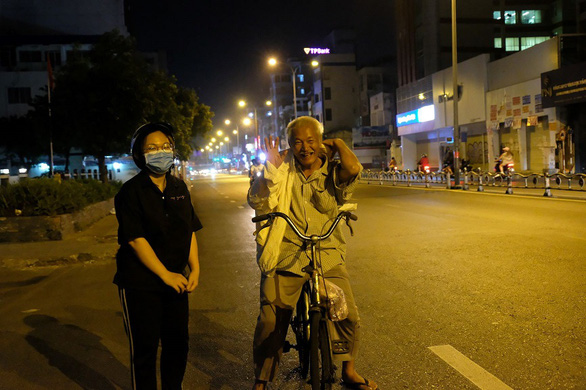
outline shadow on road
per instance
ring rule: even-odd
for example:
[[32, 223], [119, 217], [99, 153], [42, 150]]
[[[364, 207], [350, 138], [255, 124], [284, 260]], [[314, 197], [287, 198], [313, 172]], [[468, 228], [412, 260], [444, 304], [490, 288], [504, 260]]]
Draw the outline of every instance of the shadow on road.
[[24, 323], [33, 328], [25, 337], [26, 341], [37, 351], [48, 359], [48, 363], [59, 370], [74, 382], [85, 389], [111, 389], [128, 388], [129, 373], [127, 368], [119, 362], [112, 354], [100, 341], [100, 337], [77, 326], [70, 324], [61, 324], [57, 318], [45, 315], [30, 315], [24, 318]]

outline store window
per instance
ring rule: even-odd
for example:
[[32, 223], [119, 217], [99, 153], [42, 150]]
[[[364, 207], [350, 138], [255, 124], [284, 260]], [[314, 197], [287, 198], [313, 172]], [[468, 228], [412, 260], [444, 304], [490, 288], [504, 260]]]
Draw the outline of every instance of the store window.
[[19, 88], [8, 88], [8, 104], [28, 104], [31, 100], [31, 87], [21, 87]]
[[505, 24], [516, 24], [516, 11], [510, 10], [508, 11], [504, 11], [504, 20]]
[[518, 51], [520, 50], [519, 43], [519, 38], [515, 37], [513, 38], [506, 38], [505, 41], [505, 50], [508, 51]]
[[499, 36], [499, 38], [494, 38], [494, 48], [502, 49], [502, 40]]
[[537, 24], [542, 22], [541, 11], [542, 10], [523, 10], [521, 13], [521, 23], [524, 24]]

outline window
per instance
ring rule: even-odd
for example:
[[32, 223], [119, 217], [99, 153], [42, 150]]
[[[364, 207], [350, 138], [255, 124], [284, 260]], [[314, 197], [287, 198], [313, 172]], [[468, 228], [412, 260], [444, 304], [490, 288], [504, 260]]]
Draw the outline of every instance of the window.
[[31, 100], [31, 88], [27, 87], [22, 87], [18, 88], [8, 88], [8, 104], [28, 104]]
[[319, 94], [315, 94], [315, 103], [318, 103], [320, 101]]
[[304, 76], [303, 74], [299, 74], [298, 76], [299, 82], [304, 82]]
[[516, 24], [516, 11], [509, 10], [511, 11], [504, 11], [504, 16], [505, 24]]
[[521, 50], [524, 50], [543, 42], [549, 39], [549, 37], [522, 37], [521, 40]]
[[508, 51], [519, 51], [519, 39], [515, 37], [516, 38], [506, 38], [505, 41], [505, 50]]
[[499, 38], [494, 38], [494, 48], [502, 49], [502, 40], [499, 36]]
[[50, 61], [52, 66], [60, 66], [61, 64], [61, 53], [58, 51], [48, 51], [45, 53], [46, 57], [50, 58]]
[[325, 120], [328, 121], [332, 121], [332, 109], [326, 109], [325, 112]]
[[301, 95], [305, 95], [305, 89], [304, 88], [300, 88], [300, 93]]
[[331, 89], [330, 87], [326, 87], [324, 90], [324, 100], [331, 100]]
[[25, 63], [27, 63], [42, 62], [42, 58], [41, 51], [20, 51], [19, 54], [19, 61]]
[[501, 20], [501, 12], [499, 11], [494, 11], [493, 14], [493, 19], [496, 20]]
[[4, 47], [0, 49], [0, 66], [11, 67], [16, 65], [16, 50], [12, 47]]
[[521, 14], [521, 23], [524, 24], [537, 24], [542, 22], [541, 15], [541, 10], [523, 10]]

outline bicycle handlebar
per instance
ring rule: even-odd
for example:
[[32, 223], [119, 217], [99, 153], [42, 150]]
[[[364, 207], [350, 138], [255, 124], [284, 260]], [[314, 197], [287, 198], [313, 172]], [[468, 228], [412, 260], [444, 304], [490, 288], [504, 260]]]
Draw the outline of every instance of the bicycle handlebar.
[[345, 218], [348, 225], [348, 219], [355, 221], [359, 218], [357, 216], [348, 211], [341, 211], [336, 217], [334, 221], [328, 230], [324, 235], [319, 236], [315, 235], [309, 236], [303, 234], [293, 222], [288, 215], [280, 212], [274, 212], [258, 216], [253, 217], [252, 222], [258, 223], [267, 220], [271, 221], [269, 224], [277, 217], [283, 218], [297, 235], [300, 238], [304, 240], [311, 241], [313, 240], [320, 241], [327, 239], [333, 232], [339, 223], [341, 219]]

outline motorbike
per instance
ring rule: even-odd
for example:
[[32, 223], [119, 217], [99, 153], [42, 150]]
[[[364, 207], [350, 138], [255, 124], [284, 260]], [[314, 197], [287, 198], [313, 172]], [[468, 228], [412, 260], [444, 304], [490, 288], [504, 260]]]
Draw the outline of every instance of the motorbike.
[[[504, 174], [508, 174], [510, 172], [514, 172], [514, 164], [512, 161], [511, 163], [505, 164], [503, 167], [503, 172]], [[500, 166], [502, 162], [502, 160], [501, 159], [497, 159], [496, 161], [495, 159], [495, 164], [494, 171], [498, 173], [499, 171], [500, 173]]]

